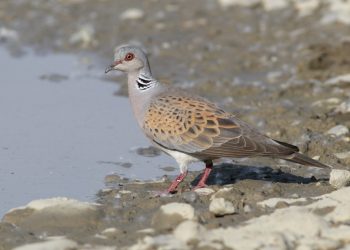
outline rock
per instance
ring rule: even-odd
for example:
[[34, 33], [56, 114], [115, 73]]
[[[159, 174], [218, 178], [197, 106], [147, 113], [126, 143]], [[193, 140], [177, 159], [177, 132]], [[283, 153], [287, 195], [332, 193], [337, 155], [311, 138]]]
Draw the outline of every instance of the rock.
[[72, 45], [78, 44], [83, 48], [88, 48], [92, 46], [96, 46], [98, 42], [97, 41], [94, 36], [95, 36], [95, 30], [93, 26], [89, 24], [85, 24], [87, 25], [84, 25], [77, 31], [70, 36], [69, 41]]
[[329, 181], [330, 185], [337, 189], [344, 187], [350, 184], [350, 172], [346, 170], [334, 169], [333, 169], [330, 174], [330, 178]]
[[194, 219], [194, 209], [191, 205], [184, 203], [179, 203], [175, 202], [173, 203], [169, 203], [165, 205], [161, 206], [160, 210], [165, 214], [169, 215], [173, 215], [176, 214], [180, 216], [184, 219], [190, 220]]
[[[223, 242], [227, 248], [240, 249], [287, 249], [296, 239], [306, 237], [308, 238], [317, 236], [321, 230], [327, 226], [327, 223], [323, 221], [320, 217], [310, 213], [306, 208], [292, 207], [282, 209], [277, 209], [274, 213], [253, 219], [245, 223], [245, 225], [237, 227], [229, 227], [225, 229], [221, 228], [208, 231], [208, 233], [202, 236], [204, 240]], [[303, 227], [303, 231], [299, 229]]]
[[261, 0], [264, 8], [267, 11], [273, 11], [282, 9], [288, 7], [289, 3], [289, 1], [287, 0]]
[[265, 249], [338, 249], [350, 243], [350, 227], [348, 223], [350, 222], [350, 187], [346, 187], [327, 194], [312, 198], [308, 200], [311, 204], [299, 206], [297, 205], [279, 209], [272, 212], [272, 213], [251, 219], [235, 227], [229, 226], [225, 228], [221, 227], [213, 229], [203, 230], [199, 224], [194, 222], [188, 221], [183, 222], [175, 229], [173, 234], [165, 234], [152, 237], [145, 237], [136, 244], [131, 247], [126, 249], [132, 250], [165, 249], [231, 249], [242, 250]]
[[131, 8], [126, 10], [120, 15], [120, 19], [125, 20], [135, 20], [143, 18], [144, 16], [145, 15], [143, 10], [136, 8]]
[[204, 233], [205, 229], [204, 227], [197, 222], [189, 220], [183, 222], [177, 226], [173, 233], [176, 239], [177, 239], [186, 243], [190, 242], [191, 241], [197, 241], [199, 240], [201, 235]]
[[63, 237], [58, 237], [60, 238], [54, 238], [54, 239], [42, 242], [32, 243], [13, 248], [13, 250], [62, 250], [75, 249], [79, 246], [77, 243], [71, 240], [67, 239]]
[[280, 204], [283, 203], [290, 205], [294, 203], [301, 202], [305, 202], [308, 200], [305, 198], [271, 198], [257, 203], [258, 206], [264, 207], [275, 208], [280, 202]]
[[320, 1], [318, 0], [306, 0], [308, 1], [302, 0], [294, 0], [294, 5], [298, 12], [300, 17], [302, 17], [310, 15], [320, 6]]
[[152, 219], [152, 225], [158, 229], [168, 229], [172, 228], [177, 225], [184, 220], [194, 220], [195, 218], [194, 208], [190, 205], [185, 203], [179, 203], [175, 202], [173, 203], [169, 203], [160, 207], [159, 211], [156, 212]]
[[200, 189], [196, 189], [195, 192], [196, 193], [201, 196], [204, 196], [209, 195], [215, 192], [213, 189], [209, 188], [198, 188]]
[[6, 40], [17, 41], [19, 36], [17, 31], [3, 27], [1, 27], [0, 30], [0, 41]]
[[223, 198], [213, 198], [209, 206], [209, 211], [216, 215], [217, 216], [222, 216], [235, 213], [235, 209], [232, 203], [233, 202], [227, 201]]
[[326, 133], [330, 135], [337, 136], [341, 136], [345, 135], [349, 133], [349, 129], [343, 125], [338, 125], [336, 126], [335, 126], [328, 130]]
[[233, 6], [251, 7], [260, 3], [260, 0], [218, 0], [218, 4], [219, 3], [221, 7], [226, 8]]
[[102, 235], [108, 237], [106, 238], [115, 239], [123, 232], [121, 230], [114, 227], [110, 227], [112, 228], [107, 228], [102, 231], [101, 233]]
[[156, 231], [152, 228], [147, 228], [139, 230], [138, 229], [137, 233], [144, 234], [154, 234], [155, 232]]
[[334, 113], [339, 114], [343, 114], [350, 113], [350, 100], [349, 100], [342, 102], [340, 105], [335, 108]]
[[186, 244], [181, 241], [177, 240], [173, 235], [161, 235], [154, 237], [146, 236], [143, 238], [138, 240], [138, 242], [130, 247], [124, 248], [121, 249], [130, 250], [145, 250], [162, 249], [166, 250], [166, 249], [171, 250], [180, 249], [187, 250], [191, 249]]
[[341, 225], [337, 227], [334, 227], [328, 229], [323, 232], [322, 231], [322, 236], [331, 239], [345, 242], [346, 243], [350, 243], [350, 226], [348, 225]]
[[192, 191], [190, 192], [185, 192], [181, 195], [183, 199], [187, 202], [191, 203], [195, 202], [198, 198], [198, 194], [196, 192], [192, 192]]
[[243, 209], [245, 213], [250, 213], [252, 210], [251, 206], [247, 204], [245, 205], [244, 205]]
[[329, 79], [324, 83], [327, 85], [337, 85], [345, 83], [349, 83], [350, 81], [350, 74], [346, 74], [342, 75]]
[[334, 155], [339, 159], [345, 159], [350, 158], [350, 151], [346, 151], [348, 152], [335, 153]]
[[212, 199], [219, 197], [222, 197], [231, 196], [230, 194], [233, 189], [233, 187], [226, 187], [219, 189], [216, 193], [211, 196], [211, 200]]
[[104, 215], [98, 204], [89, 203], [63, 197], [35, 200], [27, 204], [26, 206], [13, 209], [6, 213], [3, 218], [4, 222], [12, 223], [24, 229], [39, 233], [45, 232], [46, 234], [53, 235], [58, 234], [66, 230], [79, 232], [81, 230], [85, 230], [85, 228], [90, 228], [92, 230], [97, 227]]
[[310, 238], [305, 238], [301, 239], [297, 248], [295, 249], [298, 250], [305, 250], [316, 249], [320, 250], [337, 249], [342, 245], [341, 242], [330, 239], [317, 237], [314, 237]]
[[338, 22], [348, 25], [350, 24], [350, 6], [349, 1], [337, 0], [334, 0], [330, 1], [326, 1], [328, 6], [327, 10], [321, 20], [322, 25], [323, 24], [328, 24]]

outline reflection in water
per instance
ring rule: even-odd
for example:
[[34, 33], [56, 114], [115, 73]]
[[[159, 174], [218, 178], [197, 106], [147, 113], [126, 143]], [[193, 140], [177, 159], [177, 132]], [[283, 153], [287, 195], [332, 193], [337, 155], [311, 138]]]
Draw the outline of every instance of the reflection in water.
[[[112, 95], [117, 89], [117, 85], [92, 77], [90, 72], [77, 62], [77, 58], [69, 55], [55, 55], [40, 57], [30, 53], [20, 58], [12, 58], [4, 48], [0, 49], [1, 71], [0, 112], [1, 116], [0, 129], [0, 195], [1, 199], [0, 216], [10, 208], [25, 204], [33, 199], [44, 198], [56, 196], [65, 196], [85, 200], [92, 200], [96, 192], [104, 186], [104, 177], [108, 174], [114, 173], [128, 178], [149, 179], [161, 176], [166, 172], [160, 168], [171, 165], [177, 166], [172, 159], [164, 155], [160, 155], [151, 150], [155, 157], [145, 157], [139, 154], [150, 145], [141, 133], [132, 115], [127, 98]], [[97, 76], [103, 78], [103, 68], [99, 71], [95, 70]], [[143, 149], [137, 150], [138, 146]]]

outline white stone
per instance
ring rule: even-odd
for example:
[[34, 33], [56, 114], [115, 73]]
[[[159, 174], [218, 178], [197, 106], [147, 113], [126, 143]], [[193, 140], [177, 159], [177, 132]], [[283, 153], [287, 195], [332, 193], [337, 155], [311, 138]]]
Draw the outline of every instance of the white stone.
[[300, 17], [302, 17], [310, 15], [320, 6], [320, 1], [318, 0], [294, 0], [294, 5], [298, 12]]
[[343, 152], [333, 154], [337, 157], [337, 158], [342, 159], [350, 158], [350, 151], [346, 151], [348, 152]]
[[190, 249], [186, 244], [181, 241], [177, 240], [173, 235], [160, 235], [155, 237], [145, 236], [144, 238], [140, 239], [139, 239], [137, 243], [131, 246], [126, 248], [122, 248], [122, 249], [133, 250], [149, 250], [153, 249], [166, 250], [174, 250], [179, 249], [184, 250], [188, 250]]
[[289, 1], [287, 0], [261, 0], [264, 8], [266, 11], [270, 11], [279, 10], [288, 7], [289, 3]]
[[348, 25], [350, 24], [350, 2], [347, 0], [334, 0], [330, 1], [326, 1], [324, 2], [328, 4], [328, 9], [329, 10], [325, 11], [324, 15], [321, 20], [322, 25], [323, 24], [328, 24], [336, 22], [339, 22]]
[[252, 210], [251, 206], [247, 204], [245, 205], [244, 205], [243, 209], [245, 213], [250, 213]]
[[8, 212], [13, 212], [17, 210], [27, 209], [27, 208], [39, 211], [48, 208], [56, 208], [58, 211], [61, 207], [62, 208], [64, 209], [65, 213], [69, 213], [69, 211], [86, 210], [91, 209], [95, 209], [100, 204], [83, 202], [65, 197], [56, 197], [52, 198], [46, 199], [41, 199], [32, 201], [25, 206], [12, 209]]
[[304, 202], [308, 200], [305, 198], [271, 198], [257, 203], [257, 205], [264, 207], [268, 207], [272, 208], [276, 207], [276, 205], [280, 202], [284, 202], [288, 204], [291, 204], [299, 202]]
[[152, 234], [156, 231], [152, 228], [146, 228], [144, 229], [138, 230], [137, 233], [146, 234]]
[[237, 6], [250, 7], [256, 5], [260, 3], [260, 0], [218, 0], [218, 4], [219, 3], [221, 7], [225, 8], [233, 6]]
[[348, 185], [350, 184], [350, 172], [346, 170], [334, 169], [333, 169], [330, 174], [329, 184], [338, 189]]
[[88, 47], [97, 45], [97, 41], [94, 36], [95, 36], [95, 30], [93, 26], [89, 24], [85, 24], [87, 25], [84, 25], [77, 31], [70, 36], [69, 41], [72, 44], [81, 44], [79, 45], [83, 48], [88, 48]]
[[120, 190], [119, 193], [122, 194], [130, 194], [133, 193], [129, 190]]
[[349, 100], [342, 102], [340, 105], [335, 108], [334, 112], [337, 113], [343, 114], [348, 113], [350, 113], [350, 100]]
[[133, 20], [140, 19], [144, 17], [144, 11], [140, 9], [136, 8], [131, 8], [126, 10], [121, 14], [120, 18], [123, 20]]
[[350, 243], [350, 226], [348, 225], [339, 225], [341, 226], [329, 228], [328, 230], [324, 230], [322, 233], [322, 237], [331, 239], [341, 241], [348, 243]]
[[338, 125], [336, 126], [335, 126], [328, 130], [326, 133], [330, 135], [337, 136], [341, 136], [345, 135], [349, 133], [349, 129], [343, 125]]
[[327, 85], [335, 85], [343, 83], [349, 83], [350, 81], [350, 74], [343, 74], [345, 75], [340, 75], [327, 80], [325, 83]]
[[220, 189], [210, 197], [211, 200], [217, 197], [218, 196], [225, 195], [230, 192], [233, 188], [234, 187], [225, 187]]
[[209, 188], [198, 188], [200, 189], [196, 189], [195, 192], [199, 195], [200, 195], [204, 196], [209, 195], [215, 192], [213, 189]]
[[318, 237], [312, 237], [310, 238], [305, 238], [301, 239], [297, 248], [295, 249], [298, 250], [311, 250], [315, 249], [320, 250], [337, 249], [341, 246], [341, 242], [335, 240], [322, 238]]
[[6, 27], [1, 27], [0, 30], [0, 39], [5, 39], [14, 40], [14, 41], [18, 40], [18, 38], [19, 36], [17, 31], [10, 29], [4, 28]]
[[184, 219], [190, 220], [194, 219], [195, 216], [194, 209], [191, 205], [184, 203], [179, 203], [175, 202], [173, 203], [169, 203], [161, 206], [160, 209], [163, 213], [168, 215], [172, 215], [176, 214], [180, 216]]
[[191, 220], [187, 220], [185, 221], [184, 221], [176, 227], [173, 233], [175, 237], [175, 238], [186, 243], [195, 240], [199, 240], [200, 236], [204, 233], [205, 229], [204, 227], [197, 222]]
[[218, 216], [228, 215], [229, 214], [233, 214], [235, 211], [235, 209], [232, 203], [233, 202], [227, 201], [223, 198], [214, 198], [210, 203], [209, 207], [209, 211], [213, 213]]
[[64, 238], [59, 238], [55, 239], [42, 242], [32, 243], [20, 246], [13, 249], [14, 250], [62, 250], [75, 249], [79, 246], [78, 245], [77, 243], [71, 240]]
[[[337, 249], [350, 243], [350, 227], [348, 224], [350, 220], [350, 187], [346, 187], [327, 194], [315, 197], [310, 200], [311, 204], [298, 206], [297, 205], [276, 210], [270, 214], [264, 215], [247, 221], [235, 227], [219, 228], [201, 231], [198, 236], [198, 248], [217, 249], [255, 250], [258, 249], [297, 249], [301, 250], [326, 249]], [[164, 249], [191, 249], [194, 247], [190, 243], [195, 234], [197, 224], [193, 223], [182, 229], [181, 225], [176, 228], [176, 235], [181, 234], [176, 237], [175, 234], [160, 235], [153, 238], [144, 238], [137, 244], [128, 249], [135, 250]], [[182, 235], [181, 231], [192, 230], [189, 228], [196, 228], [187, 234], [192, 236], [187, 238], [185, 231]], [[319, 215], [315, 212], [321, 209], [326, 213]]]

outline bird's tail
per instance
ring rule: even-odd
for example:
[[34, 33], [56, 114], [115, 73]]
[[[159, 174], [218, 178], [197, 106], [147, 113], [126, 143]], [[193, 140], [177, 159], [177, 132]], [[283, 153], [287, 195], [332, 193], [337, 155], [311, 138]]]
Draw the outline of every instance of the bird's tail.
[[292, 156], [291, 154], [291, 158], [285, 158], [285, 160], [293, 162], [304, 165], [313, 166], [321, 168], [332, 168], [331, 166], [327, 165], [324, 164], [311, 158], [304, 155], [300, 153], [295, 152]]

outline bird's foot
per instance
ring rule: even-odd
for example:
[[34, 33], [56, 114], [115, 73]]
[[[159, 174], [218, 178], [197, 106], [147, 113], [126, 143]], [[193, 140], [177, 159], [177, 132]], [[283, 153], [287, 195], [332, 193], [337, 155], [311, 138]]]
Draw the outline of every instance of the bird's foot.
[[194, 190], [202, 188], [207, 187], [206, 182], [212, 170], [212, 168], [213, 166], [211, 161], [210, 161], [206, 163], [206, 167], [200, 180], [198, 183], [192, 190]]
[[178, 175], [175, 179], [171, 184], [169, 187], [166, 192], [170, 194], [176, 193], [177, 192], [176, 190], [178, 186], [183, 180], [186, 176], [187, 175], [187, 171], [183, 173], [182, 172], [179, 176]]

